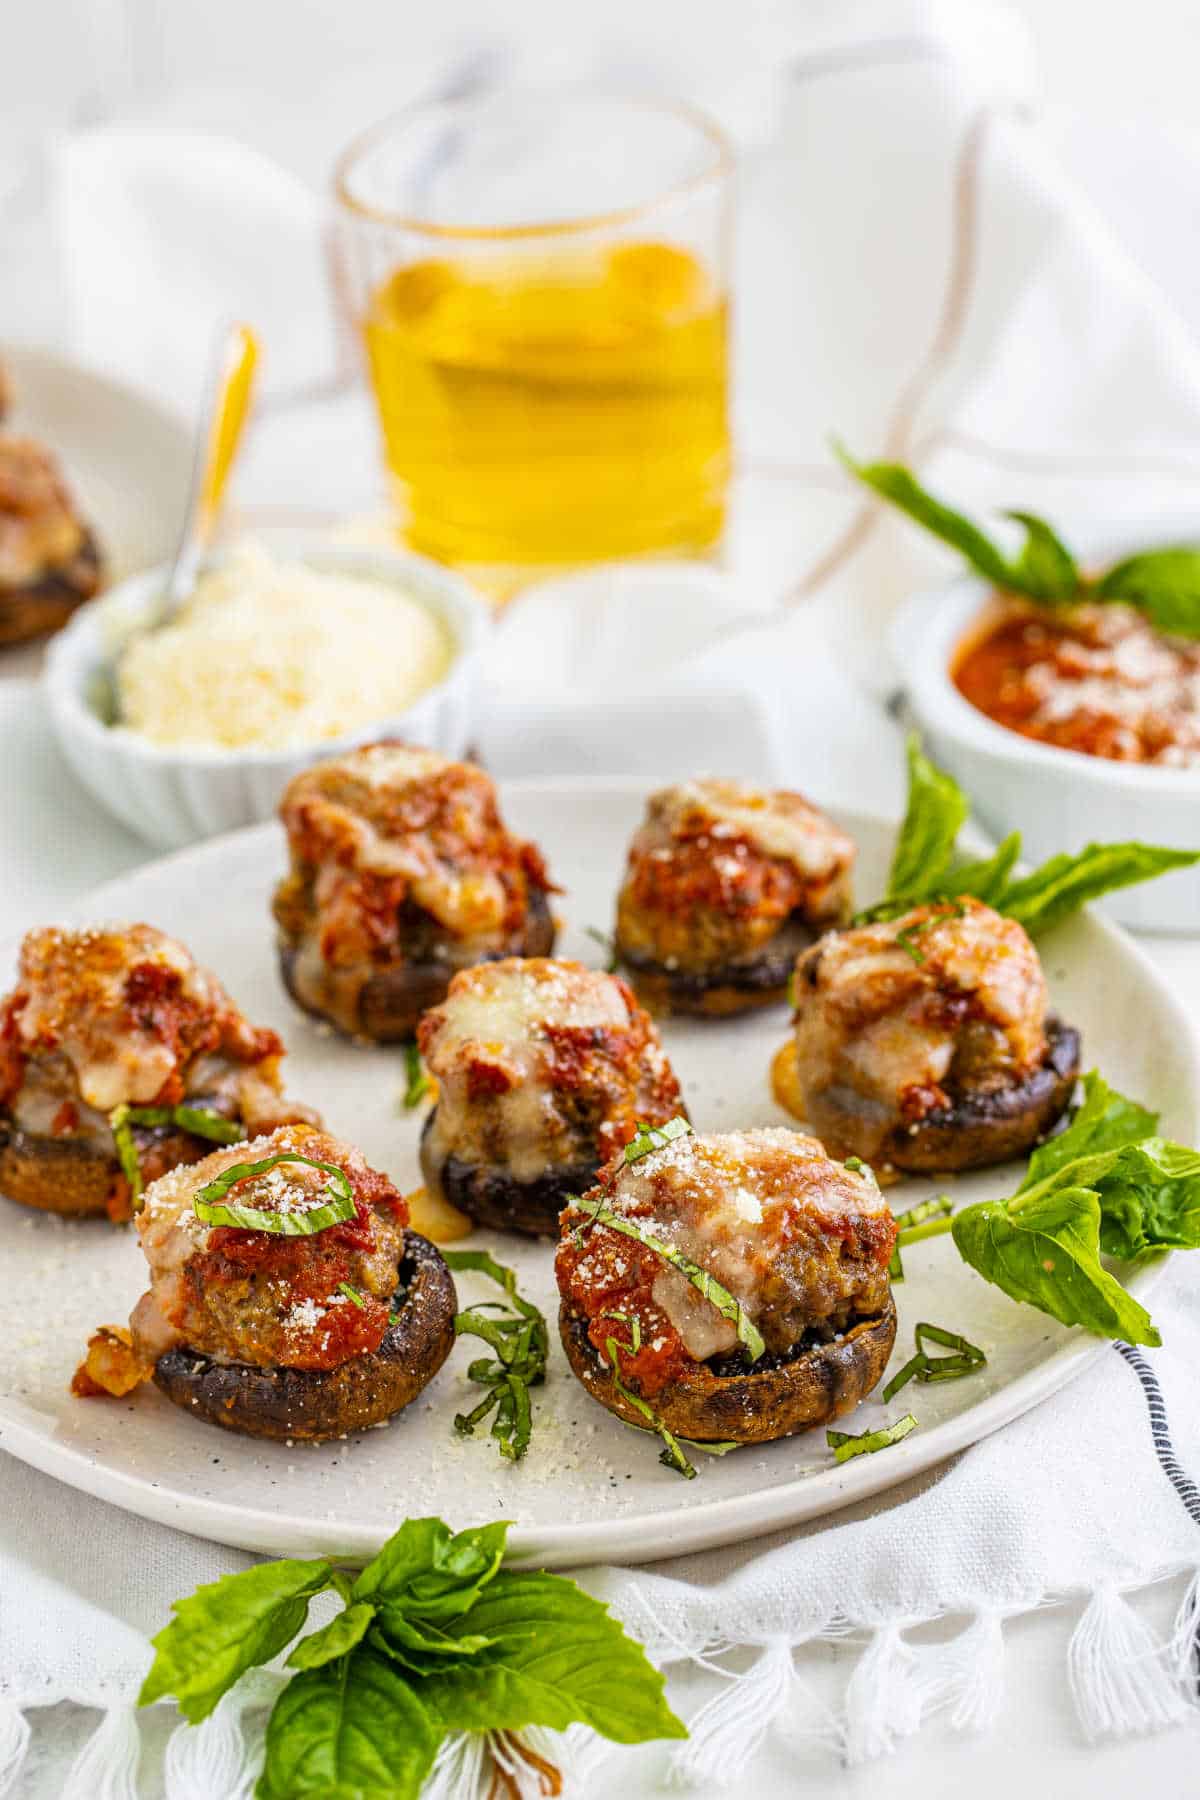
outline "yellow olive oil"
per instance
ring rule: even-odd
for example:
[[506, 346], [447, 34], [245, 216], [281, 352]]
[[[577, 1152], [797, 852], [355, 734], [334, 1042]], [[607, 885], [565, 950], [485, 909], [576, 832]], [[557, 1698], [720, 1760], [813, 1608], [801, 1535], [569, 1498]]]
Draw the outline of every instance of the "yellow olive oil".
[[365, 330], [388, 461], [411, 547], [450, 563], [494, 567], [579, 563], [647, 553], [703, 551], [721, 537], [730, 457], [727, 409], [727, 307], [711, 278], [690, 253], [663, 242], [627, 242], [588, 251], [478, 254], [473, 260], [423, 260], [400, 268], [372, 294]]

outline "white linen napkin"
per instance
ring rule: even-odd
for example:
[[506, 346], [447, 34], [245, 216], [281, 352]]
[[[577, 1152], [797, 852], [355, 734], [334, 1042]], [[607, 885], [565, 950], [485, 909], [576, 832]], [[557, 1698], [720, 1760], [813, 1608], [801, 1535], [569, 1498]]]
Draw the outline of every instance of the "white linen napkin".
[[[643, 750], [666, 772], [732, 760], [808, 785], [819, 798], [895, 799], [892, 730], [846, 680], [847, 660], [884, 687], [883, 621], [895, 599], [943, 560], [900, 526], [874, 527], [830, 469], [824, 438], [836, 428], [859, 453], [923, 454], [930, 475], [964, 500], [1036, 505], [1069, 526], [1100, 514], [1112, 524], [1188, 496], [1200, 465], [1200, 388], [1194, 343], [1200, 308], [1178, 219], [1200, 202], [1195, 146], [1093, 120], [1038, 117], [1022, 34], [1000, 7], [830, 0], [792, 13], [781, 39], [792, 73], [778, 88], [777, 135], [747, 158], [739, 315], [741, 455], [760, 483], [733, 533], [731, 609], [761, 611], [788, 591], [805, 599], [785, 626], [689, 633], [686, 601], [662, 602], [651, 681], [631, 672], [620, 643], [639, 592], [628, 575], [576, 593], [578, 617], [534, 593], [512, 611], [501, 640], [506, 672], [484, 729], [498, 769], [642, 767]], [[754, 1669], [715, 1701], [678, 1755], [681, 1776], [744, 1780], [755, 1741], [776, 1725], [855, 1761], [883, 1753], [940, 1707], [965, 1728], [988, 1723], [1002, 1677], [1003, 1619], [1068, 1594], [1089, 1599], [1068, 1667], [1082, 1725], [1094, 1733], [1149, 1729], [1196, 1717], [1196, 1585], [1168, 1641], [1149, 1634], [1136, 1592], [1174, 1572], [1200, 1568], [1199, 1445], [1191, 1379], [1200, 1347], [1195, 1289], [1185, 1262], [1154, 1304], [1168, 1347], [1147, 1357], [1107, 1352], [1083, 1379], [898, 1504], [860, 1508], [854, 1522], [806, 1528], [761, 1557], [753, 1546], [690, 1562], [673, 1583], [639, 1571], [589, 1576], [667, 1661], [719, 1657], [726, 1644], [760, 1649]], [[337, 365], [320, 276], [319, 215], [298, 178], [230, 146], [218, 153], [161, 125], [70, 140], [63, 151], [57, 220], [76, 349], [188, 404], [196, 384], [168, 320], [195, 320], [179, 269], [205, 290], [256, 319], [287, 382], [309, 383]], [[109, 1712], [63, 1791], [66, 1800], [134, 1795], [132, 1700], [151, 1631], [176, 1595], [246, 1559], [131, 1520], [3, 1461], [0, 1531], [0, 1795], [17, 1780], [25, 1741], [20, 1712], [65, 1694]], [[281, 413], [264, 422], [243, 501], [322, 505], [325, 481], [319, 424]], [[217, 1724], [178, 1739], [166, 1779], [170, 1800], [243, 1793], [245, 1770], [230, 1703]], [[869, 1633], [839, 1708], [820, 1718], [797, 1686], [795, 1649], [849, 1627]], [[909, 1639], [912, 1626], [957, 1612], [972, 1622], [941, 1647]], [[207, 267], [171, 223], [186, 215], [228, 248]], [[136, 293], [143, 334], [118, 307], [86, 297], [112, 278], [112, 293]], [[542, 657], [562, 682], [555, 698], [535, 675]], [[290, 454], [265, 455], [271, 435], [291, 438]]]

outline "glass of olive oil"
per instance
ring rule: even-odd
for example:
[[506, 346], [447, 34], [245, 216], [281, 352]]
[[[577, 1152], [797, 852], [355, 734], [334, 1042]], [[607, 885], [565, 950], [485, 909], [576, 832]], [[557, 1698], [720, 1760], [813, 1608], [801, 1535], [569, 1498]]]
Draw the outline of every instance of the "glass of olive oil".
[[644, 101], [512, 93], [418, 107], [369, 133], [344, 155], [337, 172], [339, 266], [365, 346], [391, 480], [406, 541], [418, 551], [465, 568], [501, 595], [547, 569], [639, 555], [707, 553], [721, 538], [730, 465], [728, 409], [728, 292], [732, 165], [718, 128], [688, 109]]

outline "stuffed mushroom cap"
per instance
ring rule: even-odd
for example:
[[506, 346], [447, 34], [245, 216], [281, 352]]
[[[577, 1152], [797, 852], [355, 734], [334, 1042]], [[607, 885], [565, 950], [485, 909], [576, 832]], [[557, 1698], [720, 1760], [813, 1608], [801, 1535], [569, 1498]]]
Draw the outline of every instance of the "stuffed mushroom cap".
[[[179, 1168], [150, 1184], [137, 1220], [138, 1235], [149, 1266], [150, 1284], [129, 1321], [136, 1352], [150, 1365], [172, 1349], [183, 1348], [225, 1363], [325, 1371], [378, 1348], [386, 1331], [403, 1249], [408, 1207], [388, 1178], [371, 1169], [355, 1148], [327, 1134], [299, 1124], [215, 1152], [199, 1163]], [[285, 1161], [228, 1189], [226, 1201], [262, 1212], [301, 1215], [328, 1202], [329, 1176], [311, 1162], [337, 1166], [348, 1178], [354, 1201], [354, 1216], [307, 1235], [289, 1235], [204, 1222], [194, 1210], [197, 1193], [235, 1165], [250, 1165], [280, 1156], [309, 1159]]]
[[932, 1167], [959, 1168], [1027, 1148], [1067, 1104], [1078, 1063], [1078, 1038], [1047, 1015], [1047, 985], [1037, 951], [1020, 924], [970, 897], [918, 906], [896, 918], [829, 934], [799, 958], [795, 976], [795, 1075], [802, 1115], [835, 1156], [857, 1155], [871, 1162], [906, 1168], [929, 1166], [924, 1153], [942, 1157]]
[[614, 1158], [589, 1196], [564, 1211], [555, 1269], [563, 1304], [564, 1340], [573, 1321], [586, 1325], [586, 1337], [598, 1359], [608, 1362], [610, 1339], [617, 1346], [621, 1380], [649, 1400], [679, 1387], [698, 1364], [723, 1366], [741, 1350], [735, 1324], [659, 1251], [589, 1215], [587, 1207], [597, 1201], [637, 1231], [668, 1245], [720, 1282], [761, 1334], [767, 1359], [791, 1360], [812, 1344], [832, 1342], [868, 1320], [887, 1320], [893, 1334], [888, 1267], [897, 1231], [890, 1209], [870, 1175], [831, 1160], [816, 1139], [786, 1129], [766, 1128], [725, 1134], [685, 1135], [631, 1162]]
[[59, 627], [80, 603], [98, 592], [103, 573], [100, 553], [93, 533], [82, 518], [52, 453], [36, 441], [0, 432], [0, 643], [16, 643]]
[[[281, 1090], [282, 1043], [273, 1031], [251, 1027], [222, 986], [177, 940], [147, 923], [78, 930], [47, 928], [30, 931], [22, 942], [16, 987], [0, 1004], [0, 1192], [51, 1211], [127, 1213], [128, 1189], [117, 1165], [110, 1116], [117, 1106], [165, 1107], [192, 1101], [239, 1122], [253, 1135], [285, 1120], [312, 1116], [285, 1099]], [[201, 1140], [181, 1141], [178, 1132], [148, 1141], [146, 1175], [161, 1172], [167, 1160], [205, 1153]]]
[[516, 1181], [530, 1180], [550, 1168], [588, 1166], [593, 1172], [634, 1135], [638, 1120], [663, 1121], [682, 1109], [679, 1086], [653, 1024], [623, 979], [565, 959], [515, 958], [482, 965], [454, 976], [445, 1001], [422, 1017], [417, 1041], [438, 1086], [438, 1102], [428, 1136], [429, 1156], [439, 1164], [451, 1157], [469, 1165], [503, 1168]]
[[291, 868], [275, 893], [285, 981], [299, 1004], [352, 1034], [386, 1039], [412, 1035], [419, 1013], [442, 997], [455, 970], [491, 958], [552, 948], [554, 930], [546, 902], [552, 886], [537, 848], [509, 833], [500, 816], [494, 784], [482, 770], [431, 751], [383, 741], [319, 764], [295, 777], [284, 794], [280, 812], [289, 841]]
[[726, 986], [750, 996], [759, 988], [771, 999], [784, 985], [798, 947], [848, 914], [854, 844], [839, 828], [796, 792], [759, 790], [731, 780], [694, 780], [651, 795], [645, 820], [632, 841], [617, 910], [616, 945], [632, 971], [667, 982], [666, 1003], [681, 1006], [702, 1001], [702, 984]]

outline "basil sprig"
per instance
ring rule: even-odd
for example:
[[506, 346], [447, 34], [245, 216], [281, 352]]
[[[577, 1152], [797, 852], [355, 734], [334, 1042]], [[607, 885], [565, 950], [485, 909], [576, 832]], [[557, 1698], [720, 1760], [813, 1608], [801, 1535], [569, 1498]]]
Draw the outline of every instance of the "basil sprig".
[[1067, 1326], [1081, 1326], [1095, 1334], [1156, 1347], [1162, 1340], [1148, 1313], [1101, 1259], [1107, 1257], [1132, 1265], [1168, 1250], [1200, 1248], [1200, 1152], [1157, 1136], [1158, 1116], [1110, 1087], [1096, 1070], [1083, 1078], [1084, 1098], [1066, 1129], [1033, 1152], [1021, 1185], [1008, 1198], [974, 1203], [949, 1218], [918, 1225], [911, 1238], [949, 1232], [963, 1260], [1015, 1300], [1034, 1306]]
[[454, 1426], [461, 1435], [472, 1436], [476, 1426], [495, 1411], [491, 1432], [503, 1457], [515, 1462], [526, 1454], [533, 1426], [529, 1389], [544, 1382], [549, 1339], [545, 1318], [538, 1308], [518, 1292], [515, 1271], [496, 1262], [486, 1251], [442, 1251], [443, 1258], [452, 1271], [471, 1271], [487, 1275], [503, 1288], [512, 1310], [506, 1313], [501, 1303], [485, 1302], [457, 1313], [454, 1322], [456, 1336], [472, 1335], [485, 1341], [494, 1355], [473, 1360], [467, 1369], [469, 1379], [488, 1389], [484, 1397], [470, 1413], [455, 1415]]
[[[194, 1214], [203, 1222], [211, 1225], [258, 1231], [281, 1236], [311, 1236], [333, 1225], [355, 1218], [357, 1209], [350, 1181], [342, 1167], [285, 1151], [252, 1163], [234, 1164], [198, 1191], [193, 1200]], [[282, 1164], [298, 1164], [318, 1169], [330, 1177], [324, 1192], [328, 1197], [325, 1202], [303, 1210], [283, 1212], [224, 1202], [224, 1197], [236, 1184], [263, 1174]]]
[[[923, 754], [916, 734], [907, 741], [908, 795], [905, 815], [898, 835], [884, 900], [856, 915], [855, 924], [900, 917], [914, 907], [933, 902], [950, 905], [963, 896], [974, 897], [1021, 924], [1032, 936], [1051, 929], [1088, 902], [1117, 889], [1149, 880], [1171, 870], [1200, 862], [1200, 850], [1182, 850], [1139, 843], [1089, 844], [1080, 852], [1055, 855], [1027, 875], [1014, 877], [1012, 872], [1020, 856], [1021, 834], [1012, 832], [988, 858], [963, 860], [956, 852], [958, 834], [969, 812], [969, 803], [956, 781]], [[903, 946], [915, 962], [923, 961], [925, 955], [911, 933]]]
[[970, 566], [998, 587], [1048, 607], [1079, 602], [1120, 602], [1139, 608], [1157, 629], [1177, 636], [1200, 637], [1200, 545], [1180, 544], [1148, 550], [1119, 561], [1097, 580], [1085, 577], [1073, 555], [1047, 522], [1028, 512], [1010, 511], [1004, 515], [1022, 526], [1025, 533], [1024, 547], [1015, 558], [1006, 554], [969, 518], [933, 496], [904, 465], [886, 462], [858, 463], [836, 444], [835, 449], [845, 468], [871, 490], [963, 556]]
[[754, 1362], [765, 1352], [764, 1340], [738, 1300], [709, 1272], [684, 1255], [677, 1247], [655, 1236], [631, 1219], [607, 1207], [602, 1201], [583, 1196], [575, 1199], [571, 1204], [586, 1214], [593, 1222], [607, 1227], [638, 1242], [680, 1271], [705, 1299], [711, 1303], [721, 1315], [734, 1325], [738, 1341], [743, 1345], [747, 1361]]
[[242, 1124], [211, 1109], [182, 1104], [171, 1106], [133, 1106], [123, 1102], [109, 1114], [109, 1123], [120, 1168], [130, 1188], [134, 1212], [139, 1211], [144, 1189], [137, 1146], [132, 1130], [135, 1125], [151, 1128], [173, 1125], [186, 1132], [218, 1143], [229, 1144], [242, 1140], [246, 1135]]
[[[204, 1586], [172, 1607], [175, 1617], [154, 1639], [155, 1658], [138, 1700], [143, 1706], [170, 1694], [193, 1726], [203, 1720], [245, 1671], [273, 1660], [305, 1628], [310, 1600], [324, 1591], [336, 1592], [343, 1606], [329, 1624], [296, 1642], [287, 1661], [293, 1673], [271, 1712], [256, 1800], [358, 1800], [367, 1795], [416, 1800], [449, 1732], [515, 1733], [531, 1725], [562, 1731], [577, 1722], [620, 1744], [688, 1735], [665, 1701], [662, 1677], [603, 1605], [563, 1576], [508, 1571], [501, 1566], [508, 1525], [503, 1521], [453, 1535], [440, 1519], [406, 1521], [356, 1577], [322, 1560], [268, 1562]], [[521, 1756], [520, 1740], [509, 1737], [504, 1749]]]

